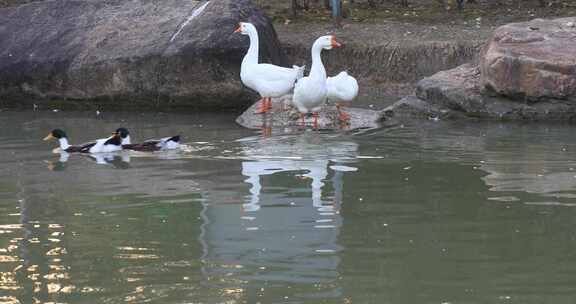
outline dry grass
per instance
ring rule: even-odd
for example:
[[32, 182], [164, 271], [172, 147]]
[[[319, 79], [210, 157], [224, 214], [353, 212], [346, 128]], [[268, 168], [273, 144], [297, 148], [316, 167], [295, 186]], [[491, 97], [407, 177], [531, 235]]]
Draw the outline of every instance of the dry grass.
[[36, 0], [0, 0], [0, 7], [4, 7], [15, 6], [26, 3], [31, 2]]
[[[550, 5], [543, 8], [539, 6], [536, 0], [476, 0], [477, 4], [466, 3], [462, 10], [454, 9], [448, 10], [441, 3], [450, 3], [456, 0], [408, 0], [409, 6], [404, 8], [398, 4], [399, 0], [375, 0], [376, 7], [371, 7], [366, 0], [355, 0], [352, 6], [349, 0], [343, 0], [344, 13], [347, 22], [360, 23], [377, 23], [381, 21], [394, 21], [430, 24], [444, 24], [448, 22], [474, 22], [478, 17], [482, 18], [483, 23], [497, 24], [539, 18], [572, 16], [576, 15], [576, 0], [548, 0]], [[299, 12], [297, 16], [293, 15], [290, 5], [291, 1], [285, 0], [253, 0], [275, 23], [331, 23], [330, 11], [325, 8], [322, 0], [318, 0], [316, 5], [314, 0], [310, 0], [310, 9]], [[14, 6], [39, 0], [0, 0], [0, 7]], [[502, 4], [496, 6], [485, 4], [498, 1]]]
[[[496, 0], [478, 0], [474, 3], [465, 3], [463, 9], [449, 9], [440, 3], [450, 4], [454, 0], [408, 0], [409, 6], [405, 7], [400, 6], [397, 1], [373, 1], [379, 3], [374, 7], [370, 6], [366, 0], [355, 0], [352, 6], [348, 0], [343, 0], [344, 14], [348, 22], [369, 23], [377, 23], [382, 20], [430, 24], [444, 24], [452, 21], [460, 23], [468, 21], [472, 22], [479, 17], [485, 22], [496, 24], [538, 18], [573, 16], [576, 15], [576, 1], [568, 0], [548, 0], [550, 5], [543, 8], [539, 6], [539, 2], [535, 0], [499, 0], [500, 5], [489, 5], [490, 1], [494, 2]], [[309, 9], [301, 11], [295, 16], [290, 8], [290, 1], [282, 0], [253, 0], [270, 17], [277, 23], [325, 23], [332, 22], [329, 11], [322, 4], [321, 0], [318, 5], [311, 5]]]

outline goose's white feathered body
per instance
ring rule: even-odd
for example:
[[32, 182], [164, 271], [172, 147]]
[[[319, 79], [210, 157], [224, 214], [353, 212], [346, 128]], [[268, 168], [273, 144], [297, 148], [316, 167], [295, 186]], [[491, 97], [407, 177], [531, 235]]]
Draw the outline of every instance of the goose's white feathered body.
[[293, 89], [295, 83], [298, 78], [302, 77], [304, 67], [300, 67], [294, 66], [290, 68], [283, 67], [271, 64], [259, 63], [259, 38], [255, 26], [249, 23], [241, 23], [238, 31], [245, 35], [248, 35], [250, 39], [250, 46], [242, 62], [240, 75], [243, 83], [248, 87], [256, 91], [264, 98], [275, 97], [280, 97], [290, 93]]
[[325, 103], [327, 95], [327, 89], [326, 85], [325, 80], [313, 78], [309, 76], [301, 79], [297, 82], [294, 90], [293, 103], [296, 107], [300, 113], [319, 112], [323, 104]]
[[263, 97], [280, 97], [289, 94], [293, 89], [296, 81], [301, 73], [300, 67], [287, 68], [269, 64], [254, 64], [249, 62], [245, 63], [243, 62], [241, 69], [241, 80], [246, 86], [258, 92]]
[[339, 45], [333, 36], [322, 36], [315, 41], [311, 49], [312, 61], [312, 66], [309, 75], [298, 80], [294, 88], [293, 103], [300, 113], [318, 112], [326, 100], [328, 92], [326, 78], [326, 71], [321, 59], [321, 51], [325, 49], [329, 50], [333, 47]]
[[353, 100], [357, 97], [359, 88], [357, 81], [354, 77], [350, 76], [347, 72], [343, 71], [336, 76], [327, 78], [327, 99], [333, 102], [339, 103], [340, 102], [349, 102]]

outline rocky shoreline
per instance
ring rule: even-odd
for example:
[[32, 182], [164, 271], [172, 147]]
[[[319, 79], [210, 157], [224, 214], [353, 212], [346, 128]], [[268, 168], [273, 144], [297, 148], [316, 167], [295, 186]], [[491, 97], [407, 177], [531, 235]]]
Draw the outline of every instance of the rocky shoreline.
[[414, 94], [406, 97], [384, 109], [385, 117], [461, 118], [467, 117], [502, 120], [561, 121], [576, 121], [576, 17], [547, 20], [537, 19], [527, 22], [505, 25], [496, 30], [480, 54], [479, 63], [466, 64], [453, 69], [439, 72], [418, 82]]
[[[308, 64], [310, 41], [330, 30], [328, 25], [312, 25], [308, 30], [278, 25], [280, 40], [267, 17], [248, 0], [236, 1], [191, 1], [171, 0], [159, 3], [139, 0], [121, 1], [52, 0], [29, 3], [19, 6], [0, 9], [0, 99], [0, 107], [29, 107], [34, 104], [40, 107], [150, 109], [181, 109], [235, 111], [249, 107], [257, 97], [255, 93], [244, 87], [238, 77], [240, 63], [248, 44], [247, 38], [231, 34], [238, 21], [250, 21], [260, 29], [263, 60], [286, 66], [293, 64]], [[414, 81], [440, 70], [453, 67], [473, 59], [489, 30], [470, 27], [452, 30], [472, 39], [452, 39], [451, 35], [437, 36], [448, 31], [449, 26], [431, 27], [393, 23], [371, 25], [366, 29], [361, 25], [350, 25], [336, 32], [346, 43], [346, 47], [325, 56], [329, 74], [334, 74], [342, 70], [351, 70], [359, 80], [362, 88], [357, 105], [380, 110], [413, 88]], [[417, 33], [418, 39], [409, 35], [405, 36], [406, 32]], [[385, 33], [374, 39], [372, 32]]]
[[323, 56], [329, 76], [346, 69], [358, 79], [361, 89], [354, 106], [371, 110], [368, 119], [359, 121], [372, 121], [376, 112], [383, 119], [404, 117], [450, 118], [465, 117], [522, 120], [571, 120], [575, 118], [576, 72], [576, 35], [575, 18], [541, 19], [498, 27], [478, 23], [465, 26], [410, 24], [386, 21], [378, 24], [350, 24], [335, 30], [326, 24], [274, 25], [250, 0], [196, 1], [168, 0], [160, 3], [141, 0], [120, 1], [49, 0], [0, 9], [0, 102], [0, 107], [63, 107], [76, 108], [179, 109], [234, 111], [249, 108], [259, 96], [243, 86], [238, 76], [241, 61], [248, 46], [247, 38], [232, 33], [238, 21], [249, 21], [258, 27], [261, 38], [261, 60], [285, 66], [309, 64], [309, 44], [318, 36], [333, 31], [346, 46]]

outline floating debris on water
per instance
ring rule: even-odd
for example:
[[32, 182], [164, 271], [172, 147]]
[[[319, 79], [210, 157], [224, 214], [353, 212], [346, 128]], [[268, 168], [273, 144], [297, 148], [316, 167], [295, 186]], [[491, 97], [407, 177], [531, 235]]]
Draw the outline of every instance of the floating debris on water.
[[520, 199], [514, 196], [501, 196], [499, 197], [489, 197], [488, 200], [494, 201], [507, 202], [511, 202], [520, 201]]
[[354, 167], [339, 165], [333, 165], [329, 168], [335, 171], [344, 172], [354, 172], [358, 171], [358, 168]]

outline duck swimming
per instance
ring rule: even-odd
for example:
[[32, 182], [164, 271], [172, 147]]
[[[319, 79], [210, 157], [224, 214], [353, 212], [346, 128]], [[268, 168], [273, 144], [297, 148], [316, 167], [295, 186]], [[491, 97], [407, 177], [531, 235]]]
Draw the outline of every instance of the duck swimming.
[[86, 143], [79, 145], [70, 145], [66, 134], [63, 130], [59, 129], [54, 129], [42, 140], [46, 141], [56, 139], [59, 141], [59, 145], [60, 151], [71, 153], [98, 153], [119, 151], [122, 150], [120, 135], [114, 134], [110, 138], [99, 139], [93, 142]]
[[122, 127], [116, 130], [113, 134], [118, 136], [121, 138], [121, 142], [122, 148], [127, 150], [142, 151], [146, 152], [149, 151], [170, 150], [180, 148], [180, 135], [176, 135], [171, 137], [166, 137], [159, 139], [153, 139], [147, 140], [141, 143], [133, 144], [131, 143], [130, 134], [126, 128]]

